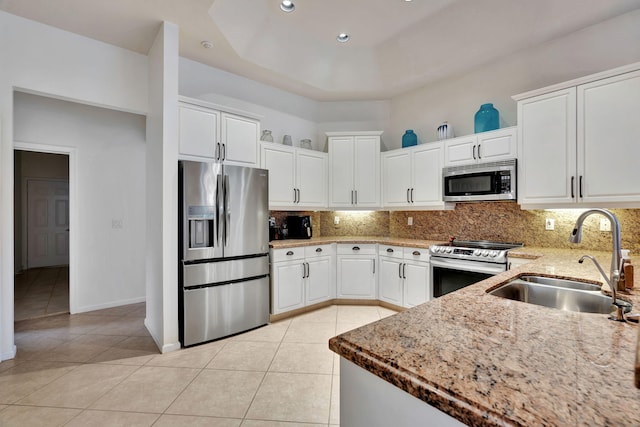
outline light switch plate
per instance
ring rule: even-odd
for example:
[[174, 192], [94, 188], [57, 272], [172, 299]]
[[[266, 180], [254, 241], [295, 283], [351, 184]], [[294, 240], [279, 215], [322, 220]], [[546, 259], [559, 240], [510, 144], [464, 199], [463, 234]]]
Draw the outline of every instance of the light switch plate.
[[548, 230], [554, 230], [555, 228], [555, 219], [551, 218], [546, 218], [545, 223], [545, 229]]
[[340, 218], [338, 216], [334, 216], [334, 225], [338, 225], [340, 222]]
[[601, 218], [600, 221], [600, 231], [606, 232], [610, 232], [611, 230], [611, 224], [609, 220], [604, 218]]
[[407, 222], [408, 226], [412, 226], [413, 224], [413, 217], [408, 217], [408, 218]]

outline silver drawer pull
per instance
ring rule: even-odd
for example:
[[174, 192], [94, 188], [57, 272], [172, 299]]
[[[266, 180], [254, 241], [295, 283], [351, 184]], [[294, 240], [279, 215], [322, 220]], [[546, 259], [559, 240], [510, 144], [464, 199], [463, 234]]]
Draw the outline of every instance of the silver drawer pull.
[[356, 246], [355, 245], [352, 249], [352, 250], [357, 251], [361, 250], [360, 249], [360, 247]]
[[412, 254], [415, 256], [420, 256], [421, 254], [420, 252], [416, 250], [417, 251], [413, 251]]
[[323, 251], [322, 248], [317, 248], [315, 251], [318, 253], [322, 252]]
[[391, 253], [395, 252], [394, 251], [392, 248], [388, 248], [387, 247], [386, 252]]
[[290, 256], [294, 255], [294, 252], [293, 251], [289, 251], [285, 254], [288, 256]]

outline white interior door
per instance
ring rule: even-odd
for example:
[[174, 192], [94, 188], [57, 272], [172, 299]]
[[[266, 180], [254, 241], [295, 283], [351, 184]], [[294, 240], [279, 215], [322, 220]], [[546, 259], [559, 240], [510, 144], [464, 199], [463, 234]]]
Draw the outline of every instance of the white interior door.
[[69, 182], [60, 180], [28, 179], [27, 184], [27, 268], [69, 264]]

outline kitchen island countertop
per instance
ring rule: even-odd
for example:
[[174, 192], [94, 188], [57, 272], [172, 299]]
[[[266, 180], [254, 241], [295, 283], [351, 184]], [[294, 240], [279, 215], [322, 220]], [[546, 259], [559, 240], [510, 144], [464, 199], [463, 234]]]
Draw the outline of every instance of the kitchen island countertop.
[[[512, 256], [533, 259], [529, 263], [403, 312], [345, 333], [331, 339], [328, 346], [337, 354], [440, 410], [469, 425], [576, 425], [580, 426], [601, 425], [640, 426], [640, 391], [634, 387], [634, 365], [638, 325], [609, 321], [606, 315], [568, 312], [496, 297], [486, 292], [523, 273], [560, 276], [602, 283], [601, 277], [592, 263], [578, 264], [577, 259], [585, 252], [596, 256], [607, 271], [611, 256], [608, 252], [587, 251], [576, 245], [575, 249], [522, 248], [513, 251]], [[635, 289], [620, 296], [634, 303], [634, 312], [640, 311], [640, 281], [636, 279]]]

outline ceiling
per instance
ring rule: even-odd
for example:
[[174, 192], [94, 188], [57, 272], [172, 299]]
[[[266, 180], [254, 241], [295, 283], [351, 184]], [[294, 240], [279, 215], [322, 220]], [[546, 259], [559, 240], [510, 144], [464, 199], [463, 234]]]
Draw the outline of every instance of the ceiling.
[[[563, 36], [640, 7], [640, 0], [329, 0], [295, 0], [295, 12], [283, 13], [278, 0], [0, 0], [1, 10], [144, 54], [148, 52], [161, 22], [168, 21], [180, 26], [180, 56], [311, 98], [325, 101], [387, 99], [452, 75], [461, 74], [510, 54]], [[352, 37], [348, 43], [338, 43], [335, 36], [345, 31]], [[206, 39], [214, 46], [206, 50], [200, 43]]]

